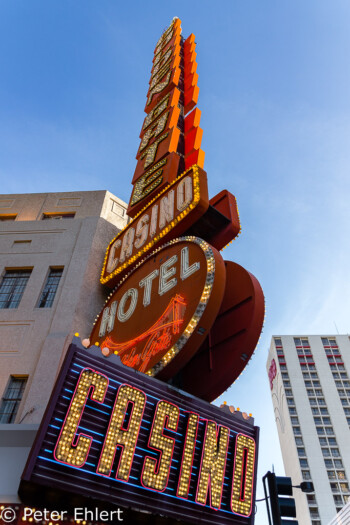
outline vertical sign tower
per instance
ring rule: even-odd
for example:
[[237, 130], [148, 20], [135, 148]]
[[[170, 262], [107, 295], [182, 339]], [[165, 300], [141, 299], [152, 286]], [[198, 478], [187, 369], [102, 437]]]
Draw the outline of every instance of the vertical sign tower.
[[180, 20], [175, 17], [156, 44], [148, 90], [128, 210], [129, 224], [108, 244], [100, 281], [112, 290], [82, 349], [75, 341], [68, 352], [22, 478], [20, 493], [23, 500], [40, 505], [48, 504], [53, 493], [65, 506], [88, 501], [133, 509], [140, 508], [188, 523], [253, 525], [258, 433], [251, 417], [222, 410], [208, 404], [229, 387], [245, 368], [258, 342], [264, 318], [264, 297], [258, 281], [244, 268], [233, 262], [223, 260], [220, 251], [239, 234], [240, 228], [236, 199], [227, 189], [209, 199], [201, 140], [200, 111], [196, 106], [199, 92], [194, 34], [182, 38]]

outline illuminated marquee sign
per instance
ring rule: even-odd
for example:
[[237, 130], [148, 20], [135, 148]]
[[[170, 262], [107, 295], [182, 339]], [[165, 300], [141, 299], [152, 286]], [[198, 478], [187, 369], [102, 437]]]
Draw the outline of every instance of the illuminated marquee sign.
[[201, 113], [197, 107], [190, 113], [197, 103], [199, 90], [197, 83], [198, 79], [194, 35], [192, 34], [184, 41], [181, 35], [181, 22], [178, 18], [174, 18], [168, 29], [164, 32], [155, 47], [153, 63], [145, 107], [146, 116], [143, 123], [140, 134], [140, 145], [136, 156], [137, 164], [132, 181], [133, 189], [127, 212], [129, 216], [135, 217], [145, 205], [150, 200], [185, 170], [195, 164], [202, 168], [204, 163], [204, 153], [200, 148], [202, 136], [202, 131], [199, 127]]
[[24, 503], [44, 507], [50, 505], [60, 509], [89, 504], [89, 498], [93, 496], [93, 505], [102, 509], [109, 505], [125, 508], [124, 521], [129, 509], [138, 509], [175, 518], [185, 523], [252, 524], [254, 517], [253, 507], [257, 461], [258, 428], [253, 425], [252, 418], [244, 419], [243, 415], [233, 415], [122, 365], [116, 355], [106, 359], [92, 350], [82, 349], [76, 339], [69, 349], [22, 477], [19, 493]]
[[90, 338], [91, 343], [100, 345], [105, 356], [112, 352], [119, 355], [123, 363], [149, 375], [165, 378], [169, 378], [180, 370], [203, 342], [213, 323], [221, 305], [225, 286], [225, 266], [220, 254], [206, 242], [196, 237], [185, 237], [173, 240], [159, 248], [154, 252], [125, 278], [111, 295], [99, 317]]
[[160, 243], [174, 237], [188, 228], [202, 216], [208, 208], [209, 204], [208, 199], [207, 180], [205, 172], [197, 167], [193, 167], [176, 180], [144, 208], [111, 242], [108, 247], [102, 271], [101, 282], [110, 286], [115, 284], [131, 265], [135, 264], [143, 256]]

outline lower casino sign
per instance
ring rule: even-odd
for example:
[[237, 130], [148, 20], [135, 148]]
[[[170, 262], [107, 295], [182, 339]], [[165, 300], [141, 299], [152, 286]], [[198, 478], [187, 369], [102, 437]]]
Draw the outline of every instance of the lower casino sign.
[[125, 509], [124, 519], [138, 508], [144, 512], [175, 518], [184, 523], [253, 524], [258, 437], [259, 429], [255, 427], [251, 417], [219, 408], [121, 364], [119, 357], [114, 355], [107, 359], [92, 349], [84, 350], [76, 337], [68, 351], [22, 476], [19, 493], [24, 504], [39, 507], [51, 507], [60, 510], [84, 506], [104, 508], [120, 507]]
[[156, 376], [162, 379], [169, 379], [187, 363], [205, 339], [219, 311], [225, 290], [226, 274], [224, 261], [218, 251], [200, 238], [189, 236], [173, 240], [154, 251], [122, 280], [107, 301], [94, 326], [89, 343], [100, 346], [105, 356], [113, 352], [119, 356], [123, 364], [152, 376]]

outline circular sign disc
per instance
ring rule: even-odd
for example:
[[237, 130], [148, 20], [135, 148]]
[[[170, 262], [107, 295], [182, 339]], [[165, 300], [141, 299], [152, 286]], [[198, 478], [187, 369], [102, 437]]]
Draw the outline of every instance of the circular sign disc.
[[241, 266], [231, 261], [225, 261], [226, 269], [226, 288], [220, 310], [207, 338], [191, 360], [183, 368], [172, 383], [191, 394], [211, 402], [222, 394], [240, 375], [248, 363], [257, 345], [261, 332], [265, 313], [263, 292], [259, 283], [256, 278]]
[[178, 372], [189, 360], [203, 342], [217, 315], [223, 298], [226, 277], [224, 261], [219, 253], [202, 239], [195, 237], [184, 237], [173, 240], [157, 249], [126, 276], [112, 293], [95, 323], [90, 339], [91, 343], [118, 354], [123, 364], [153, 376], [168, 379]]

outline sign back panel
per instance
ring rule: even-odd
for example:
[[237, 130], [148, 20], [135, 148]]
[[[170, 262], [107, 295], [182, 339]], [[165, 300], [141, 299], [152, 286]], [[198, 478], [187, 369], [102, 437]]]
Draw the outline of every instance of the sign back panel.
[[256, 469], [257, 465], [258, 428], [254, 426], [252, 418], [245, 420], [242, 415], [233, 415], [155, 379], [122, 365], [116, 356], [103, 358], [97, 350], [81, 348], [77, 337], [68, 351], [22, 477], [19, 493], [25, 504], [63, 509], [85, 504], [94, 505], [100, 508], [116, 507], [141, 510], [179, 520], [184, 523], [253, 524]]

